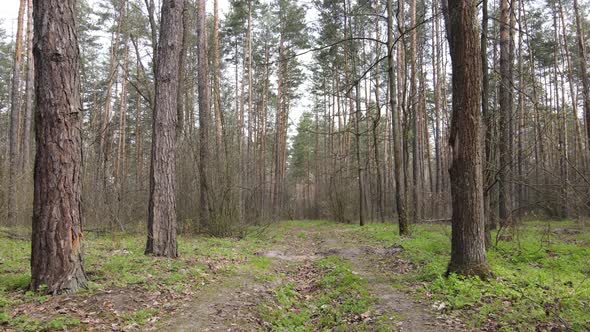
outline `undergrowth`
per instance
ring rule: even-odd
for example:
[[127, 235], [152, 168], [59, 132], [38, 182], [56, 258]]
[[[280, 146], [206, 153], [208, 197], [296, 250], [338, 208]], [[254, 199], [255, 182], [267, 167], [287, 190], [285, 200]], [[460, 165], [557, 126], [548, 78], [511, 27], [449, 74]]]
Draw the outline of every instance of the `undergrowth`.
[[[475, 278], [466, 278], [455, 275], [444, 277], [449, 259], [451, 229], [446, 225], [415, 225], [411, 237], [398, 238], [396, 226], [389, 224], [371, 224], [356, 232], [386, 246], [396, 244], [404, 247], [403, 258], [413, 262], [413, 272], [392, 276], [392, 283], [405, 287], [413, 286], [420, 296], [441, 302], [438, 306], [447, 310], [461, 312], [471, 327], [484, 327], [504, 331], [527, 331], [561, 329], [581, 331], [590, 329], [590, 266], [587, 261], [590, 256], [590, 229], [570, 221], [555, 222], [526, 222], [510, 234], [509, 241], [501, 241], [489, 251], [487, 256], [494, 275], [492, 279], [485, 281]], [[562, 234], [561, 229], [574, 230]]]
[[[495, 277], [485, 281], [453, 275], [444, 277], [449, 258], [451, 229], [448, 225], [414, 225], [412, 236], [400, 238], [394, 224], [345, 225], [324, 221], [289, 221], [265, 228], [251, 229], [242, 240], [213, 238], [200, 236], [179, 238], [179, 259], [157, 258], [143, 255], [145, 237], [118, 234], [107, 236], [85, 235], [85, 269], [89, 277], [88, 288], [74, 295], [73, 300], [81, 302], [97, 294], [119, 289], [131, 290], [137, 294], [191, 294], [212, 282], [212, 274], [228, 274], [241, 266], [257, 271], [263, 280], [281, 280], [280, 276], [265, 272], [270, 268], [271, 259], [253, 254], [276, 243], [305, 240], [314, 235], [310, 231], [330, 232], [339, 229], [343, 234], [357, 238], [360, 243], [371, 243], [381, 246], [399, 245], [404, 249], [398, 254], [413, 267], [408, 273], [389, 273], [392, 285], [414, 290], [416, 295], [437, 303], [437, 309], [461, 314], [470, 327], [509, 331], [561, 330], [590, 331], [590, 228], [575, 222], [526, 222], [502, 238], [487, 256]], [[330, 329], [345, 329], [346, 324], [354, 324], [356, 330], [378, 330], [381, 325], [365, 322], [362, 318], [374, 301], [368, 293], [366, 281], [353, 273], [347, 261], [336, 257], [328, 257], [315, 262], [314, 269], [318, 271], [317, 283], [312, 290], [300, 290], [292, 281], [280, 284], [273, 295], [273, 302], [259, 308], [263, 317], [273, 330], [306, 331]], [[30, 242], [3, 238], [0, 242], [0, 329], [31, 331], [44, 330], [84, 329], [88, 327], [79, 316], [36, 310], [44, 306], [49, 308], [54, 298], [28, 291], [30, 280], [29, 256]], [[145, 307], [136, 307], [117, 315], [105, 316], [114, 323], [143, 325], [155, 318], [156, 313]], [[29, 312], [14, 308], [28, 308]]]
[[[98, 236], [87, 233], [84, 245], [84, 267], [89, 279], [85, 289], [80, 290], [75, 296], [74, 301], [82, 301], [96, 294], [119, 290], [140, 296], [152, 294], [162, 294], [161, 302], [181, 298], [174, 294], [191, 294], [210, 283], [212, 274], [229, 274], [236, 266], [245, 264], [249, 262], [258, 269], [265, 269], [270, 263], [263, 258], [253, 256], [255, 251], [274, 241], [274, 233], [265, 234], [261, 236], [249, 236], [242, 240], [227, 238], [216, 238], [201, 236], [179, 238], [179, 249], [180, 257], [176, 259], [161, 258], [144, 255], [145, 238], [137, 235], [116, 234], [107, 236]], [[1, 238], [0, 243], [0, 330], [7, 328], [21, 331], [61, 330], [82, 324], [78, 318], [56, 313], [51, 309], [37, 314], [36, 309], [45, 305], [47, 301], [58, 300], [40, 293], [30, 292], [28, 288], [31, 280], [29, 263], [30, 245], [28, 241]], [[142, 326], [156, 312], [145, 308], [138, 306], [121, 313], [101, 313], [101, 318], [123, 325], [136, 324]], [[28, 309], [13, 310], [21, 305]], [[79, 313], [84, 314], [83, 305]]]

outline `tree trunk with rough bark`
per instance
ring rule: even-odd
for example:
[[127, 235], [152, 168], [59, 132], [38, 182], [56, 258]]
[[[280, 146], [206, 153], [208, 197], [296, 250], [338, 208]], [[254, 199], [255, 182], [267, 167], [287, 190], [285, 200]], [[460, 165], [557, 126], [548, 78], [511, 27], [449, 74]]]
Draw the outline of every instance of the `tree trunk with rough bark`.
[[36, 136], [37, 144], [34, 175], [34, 197], [33, 210], [31, 268], [32, 276], [31, 289], [38, 290], [43, 284], [47, 287], [45, 291], [50, 294], [72, 292], [85, 285], [86, 277], [82, 262], [81, 198], [82, 186], [82, 160], [80, 80], [79, 76], [80, 60], [75, 19], [76, 0], [34, 0], [35, 45], [34, 52], [36, 67], [35, 77], [36, 101]]
[[177, 231], [176, 208], [176, 167], [175, 163], [176, 147], [177, 102], [179, 56], [181, 45], [183, 0], [164, 0], [162, 4], [160, 37], [158, 45], [158, 59], [156, 73], [156, 87], [153, 123], [150, 181], [150, 191], [148, 213], [148, 235], [145, 253], [157, 256], [178, 257], [178, 251], [176, 237]]
[[468, 275], [489, 276], [489, 268], [485, 255], [482, 163], [481, 138], [481, 116], [480, 112], [482, 76], [481, 65], [479, 30], [477, 22], [477, 2], [473, 0], [449, 0], [448, 5], [449, 12], [447, 25], [452, 67], [452, 115], [449, 142], [451, 150], [451, 166], [449, 170], [451, 182], [452, 204], [452, 237], [451, 258], [447, 272]]

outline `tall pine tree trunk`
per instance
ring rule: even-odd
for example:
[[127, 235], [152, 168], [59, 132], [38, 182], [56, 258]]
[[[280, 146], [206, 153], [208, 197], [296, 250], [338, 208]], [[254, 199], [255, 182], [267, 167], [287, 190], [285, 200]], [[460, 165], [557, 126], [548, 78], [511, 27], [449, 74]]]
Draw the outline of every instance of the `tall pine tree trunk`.
[[489, 84], [488, 61], [487, 53], [488, 33], [488, 0], [483, 0], [482, 5], [482, 20], [481, 43], [482, 71], [482, 101], [481, 99], [483, 121], [484, 121], [485, 139], [484, 143], [485, 147], [485, 162], [483, 168], [484, 190], [484, 215], [485, 231], [486, 247], [491, 247], [491, 231], [497, 227], [491, 209], [491, 196], [493, 192], [490, 187], [494, 181], [493, 174], [495, 171], [495, 159], [493, 151], [493, 134], [494, 118], [490, 111], [489, 104]]
[[178, 257], [178, 251], [176, 237], [177, 232], [176, 207], [176, 140], [178, 76], [179, 56], [181, 45], [183, 0], [166, 0], [162, 2], [160, 35], [156, 76], [156, 86], [151, 160], [150, 181], [150, 191], [148, 213], [148, 235], [145, 253], [157, 256]]
[[[372, 130], [373, 136], [374, 155], [375, 161], [377, 181], [377, 197], [378, 201], [377, 204], [379, 217], [380, 221], [385, 222], [385, 205], [383, 189], [382, 169], [379, 152], [379, 126], [381, 119], [380, 88], [380, 81], [379, 79], [380, 73], [378, 64], [375, 68], [375, 94], [376, 116], [373, 122]], [[376, 58], [380, 59], [380, 47], [379, 43], [380, 37], [379, 21], [375, 21], [375, 46]], [[380, 12], [380, 6], [378, 3], [375, 9], [377, 14]], [[386, 144], [387, 140], [386, 138], [383, 143]], [[386, 147], [383, 151], [387, 151]]]
[[33, 43], [33, 15], [32, 11], [33, 7], [33, 0], [27, 0], [27, 73], [25, 99], [25, 113], [23, 117], [23, 127], [21, 138], [21, 169], [28, 170], [30, 161], [31, 130], [33, 106], [34, 72]]
[[500, 118], [499, 128], [500, 134], [499, 147], [498, 147], [500, 158], [499, 181], [499, 213], [500, 221], [504, 227], [511, 223], [512, 203], [512, 143], [511, 139], [512, 121], [512, 82], [511, 29], [509, 0], [500, 0], [500, 73], [501, 79], [499, 88]]
[[419, 109], [417, 81], [417, 38], [416, 15], [416, 0], [411, 0], [410, 3], [410, 88], [410, 109], [412, 110], [413, 122], [412, 161], [413, 196], [412, 203], [413, 201], [412, 218], [414, 223], [418, 222], [421, 218], [422, 207], [421, 184], [423, 180], [420, 165], [421, 159], [421, 153], [420, 124], [421, 118]]
[[209, 176], [210, 155], [209, 148], [209, 130], [210, 114], [209, 91], [209, 72], [207, 54], [206, 7], [206, 0], [200, 0], [198, 6], [198, 24], [197, 33], [199, 45], [198, 52], [198, 87], [199, 109], [199, 124], [200, 148], [199, 163], [200, 185], [200, 223], [204, 226], [210, 226], [211, 210], [209, 192], [210, 181]]
[[392, 130], [393, 140], [392, 140], [394, 159], [394, 172], [396, 193], [395, 192], [398, 217], [399, 231], [400, 235], [408, 235], [410, 231], [407, 217], [404, 180], [403, 156], [401, 151], [400, 124], [400, 119], [395, 100], [396, 96], [396, 92], [394, 72], [393, 51], [394, 44], [393, 31], [393, 11], [392, 0], [387, 0], [388, 26], [388, 66], [390, 93], [389, 94], [389, 101], [392, 114]]
[[36, 131], [37, 149], [35, 164], [31, 267], [32, 277], [31, 286], [35, 291], [45, 284], [47, 293], [54, 294], [65, 292], [72, 292], [83, 286], [86, 280], [82, 262], [81, 198], [82, 184], [81, 169], [82, 161], [80, 80], [79, 76], [80, 60], [75, 20], [76, 0], [34, 0], [35, 45], [34, 52], [36, 67]]
[[479, 35], [477, 19], [477, 3], [473, 0], [449, 0], [448, 5], [447, 28], [452, 64], [452, 101], [453, 106], [449, 142], [452, 160], [450, 170], [452, 201], [452, 237], [451, 258], [447, 272], [465, 275], [477, 275], [485, 277], [489, 274], [489, 268], [485, 256], [483, 206], [483, 188], [481, 138], [481, 115], [480, 111], [482, 78]]
[[578, 1], [574, 0], [573, 2], [576, 25], [576, 32], [578, 47], [578, 58], [579, 70], [582, 81], [584, 102], [584, 116], [586, 121], [587, 139], [587, 148], [590, 152], [590, 81], [587, 66], [586, 44], [584, 34]]
[[20, 93], [20, 89], [22, 54], [23, 19], [26, 0], [20, 0], [17, 25], [17, 29], [12, 77], [11, 96], [10, 126], [9, 145], [9, 163], [8, 214], [8, 221], [9, 225], [15, 225], [17, 221], [17, 184], [16, 184], [18, 172], [19, 133]]
[[218, 161], [220, 167], [225, 167], [225, 146], [222, 111], [220, 104], [221, 95], [220, 88], [220, 67], [219, 32], [219, 27], [218, 0], [214, 0], [214, 9], [213, 32], [212, 38], [213, 56], [213, 103], [215, 120], [216, 134], [216, 152]]

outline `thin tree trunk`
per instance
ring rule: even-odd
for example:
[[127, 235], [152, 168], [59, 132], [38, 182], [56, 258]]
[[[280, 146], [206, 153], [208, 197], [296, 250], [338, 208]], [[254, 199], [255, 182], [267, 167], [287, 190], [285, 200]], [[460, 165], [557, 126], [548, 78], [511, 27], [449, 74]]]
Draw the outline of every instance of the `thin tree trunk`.
[[436, 175], [436, 187], [435, 191], [437, 195], [436, 197], [437, 203], [434, 208], [438, 208], [438, 201], [440, 198], [440, 192], [442, 192], [442, 167], [441, 153], [440, 116], [440, 110], [441, 106], [440, 99], [440, 66], [439, 33], [439, 29], [438, 8], [437, 4], [433, 1], [433, 13], [434, 17], [433, 28], [433, 47], [432, 52], [433, 74], [434, 98], [435, 126], [434, 141], [435, 145]]
[[267, 108], [270, 90], [269, 88], [270, 82], [270, 71], [268, 67], [270, 54], [268, 45], [265, 42], [265, 79], [263, 95], [260, 135], [261, 136], [260, 159], [261, 166], [260, 167], [260, 182], [263, 188], [260, 205], [263, 210], [263, 214], [266, 218], [268, 215], [264, 212], [268, 212], [268, 206], [267, 205], [269, 200], [267, 196], [272, 189], [268, 187], [267, 183], [266, 166], [266, 160], [267, 156], [266, 152], [267, 136]]
[[110, 128], [109, 128], [111, 113], [111, 108], [112, 88], [118, 68], [116, 64], [117, 60], [117, 54], [116, 49], [119, 42], [122, 26], [122, 22], [125, 9], [124, 5], [126, 0], [120, 0], [119, 15], [116, 32], [112, 35], [109, 59], [109, 68], [107, 80], [107, 85], [102, 120], [98, 135], [99, 135], [99, 143], [96, 150], [97, 166], [95, 177], [95, 183], [98, 187], [102, 176], [102, 190], [104, 190], [105, 200], [109, 199], [106, 191], [108, 160], [108, 151], [110, 144], [109, 139], [110, 137], [109, 132]]
[[250, 190], [252, 182], [252, 178], [246, 175], [250, 172], [252, 151], [252, 128], [253, 122], [252, 99], [253, 92], [252, 83], [252, 42], [251, 38], [252, 32], [252, 0], [247, 0], [248, 14], [248, 18], [247, 23], [248, 25], [246, 33], [246, 46], [245, 53], [246, 61], [244, 65], [247, 65], [248, 98], [248, 115], [246, 151], [244, 160], [245, 162], [243, 166], [244, 172], [245, 187]]
[[500, 113], [500, 139], [498, 148], [500, 157], [499, 184], [499, 215], [502, 225], [506, 226], [511, 224], [512, 202], [512, 146], [511, 140], [512, 118], [512, 80], [511, 32], [512, 26], [510, 22], [510, 9], [508, 0], [500, 0], [500, 70], [501, 80], [499, 89]]
[[489, 188], [492, 184], [494, 180], [493, 175], [495, 171], [494, 162], [495, 160], [492, 146], [494, 118], [489, 109], [489, 79], [487, 51], [488, 35], [488, 0], [483, 0], [482, 7], [481, 55], [482, 59], [482, 113], [484, 122], [485, 138], [485, 162], [483, 168], [484, 190], [484, 215], [486, 248], [491, 247], [491, 232], [496, 226], [491, 209], [491, 195], [493, 191]]
[[12, 77], [11, 96], [10, 127], [9, 167], [8, 210], [8, 225], [16, 225], [17, 221], [17, 184], [16, 184], [18, 173], [19, 134], [20, 102], [21, 100], [20, 89], [22, 54], [23, 24], [23, 20], [26, 0], [20, 0], [20, 4], [18, 14], [17, 29]]
[[[554, 6], [553, 11], [554, 37], [556, 42], [553, 53], [554, 55], [554, 74], [555, 84], [554, 86], [556, 102], [557, 126], [558, 126], [557, 133], [558, 144], [557, 147], [559, 155], [560, 190], [560, 209], [559, 216], [564, 219], [567, 218], [568, 211], [567, 190], [567, 170], [566, 166], [567, 154], [567, 137], [565, 107], [565, 88], [563, 82], [563, 73], [558, 77], [559, 66], [558, 57], [558, 50], [560, 46], [558, 30], [557, 9], [557, 5]], [[562, 102], [560, 106], [559, 88], [561, 83], [562, 91]]]
[[33, 7], [33, 0], [27, 0], [27, 74], [25, 98], [25, 113], [23, 117], [23, 127], [21, 145], [21, 169], [25, 170], [25, 171], [29, 169], [30, 158], [31, 134], [32, 115], [33, 109], [34, 69], [33, 44], [33, 15], [32, 11]]
[[206, 0], [199, 0], [198, 9], [198, 17], [197, 36], [199, 44], [198, 53], [198, 77], [199, 111], [200, 154], [199, 163], [200, 185], [200, 224], [206, 226], [211, 226], [211, 206], [209, 189], [210, 183], [209, 175], [210, 169], [209, 135], [210, 115], [209, 88], [209, 73], [207, 53], [206, 4]]
[[154, 0], [144, 0], [146, 7], [148, 11], [148, 18], [150, 26], [151, 39], [152, 47], [152, 70], [155, 77], [157, 72], [158, 48], [158, 35], [157, 26], [155, 18], [155, 5]]
[[282, 34], [281, 35], [279, 45], [279, 59], [277, 73], [277, 78], [276, 117], [276, 133], [275, 148], [274, 183], [272, 199], [273, 203], [273, 215], [276, 215], [281, 207], [282, 183], [281, 175], [282, 161], [281, 154], [282, 156], [281, 141], [282, 133], [283, 129], [282, 126], [284, 114], [282, 105], [283, 101], [282, 87], [283, 83], [284, 65], [283, 55], [285, 50], [284, 42]]
[[579, 5], [577, 0], [573, 1], [576, 25], [576, 31], [578, 47], [578, 58], [579, 72], [582, 80], [584, 104], [584, 114], [586, 122], [587, 140], [587, 148], [590, 152], [590, 81], [587, 66], [586, 44], [582, 25], [583, 23], [581, 18]]
[[186, 76], [187, 68], [186, 64], [187, 52], [189, 47], [190, 29], [189, 10], [187, 5], [183, 10], [183, 21], [181, 45], [179, 65], [177, 100], [177, 126], [176, 131], [177, 139], [180, 139], [184, 130], [184, 122], [185, 104], [184, 100], [186, 89]]
[[413, 126], [412, 157], [413, 201], [413, 209], [412, 218], [414, 223], [418, 222], [421, 218], [422, 206], [422, 202], [420, 190], [422, 181], [422, 177], [420, 165], [421, 158], [420, 133], [420, 115], [418, 102], [417, 75], [417, 38], [416, 15], [416, 0], [410, 0], [410, 55], [410, 107], [413, 117]]
[[[135, 123], [135, 134], [136, 156], [136, 185], [139, 190], [143, 190], [143, 163], [142, 140], [142, 127], [141, 108], [140, 95], [141, 94], [137, 93], [135, 103], [136, 110]], [[139, 77], [139, 59], [138, 57], [136, 71], [137, 77]]]
[[217, 155], [220, 167], [224, 167], [225, 161], [225, 147], [222, 111], [220, 107], [220, 74], [221, 76], [220, 70], [219, 29], [218, 0], [214, 0], [214, 12], [212, 44], [213, 50], [213, 102], [215, 119], [216, 133], [216, 155]]
[[[380, 221], [385, 222], [385, 217], [384, 212], [385, 208], [385, 204], [383, 190], [382, 171], [379, 153], [378, 138], [378, 131], [381, 118], [380, 89], [380, 84], [379, 75], [380, 77], [379, 64], [375, 68], [375, 98], [376, 116], [373, 122], [372, 130], [373, 134], [374, 155], [375, 161], [377, 181], [377, 192], [378, 200], [377, 204]], [[380, 59], [380, 47], [379, 43], [380, 37], [379, 21], [376, 21], [375, 26], [375, 40], [376, 38], [375, 45], [376, 58]], [[380, 7], [378, 3], [376, 7], [376, 12], [380, 13]]]
[[122, 74], [122, 82], [120, 96], [119, 123], [118, 137], [117, 152], [117, 156], [115, 168], [115, 180], [119, 188], [122, 179], [120, 178], [121, 172], [122, 164], [121, 160], [125, 154], [125, 125], [127, 105], [127, 86], [128, 64], [129, 54], [128, 43], [127, 39], [125, 43], [123, 71]]
[[[524, 93], [525, 89], [524, 80], [524, 76], [522, 38], [523, 33], [518, 33], [518, 74], [519, 80], [518, 109], [516, 133], [517, 135], [517, 174], [518, 178], [517, 187], [517, 195], [518, 217], [522, 216], [523, 212], [525, 195], [524, 176], [524, 171], [523, 167], [525, 156], [523, 137], [525, 134], [524, 130], [525, 116], [525, 107]], [[516, 11], [518, 11], [518, 17], [520, 23], [522, 18], [521, 14], [520, 6], [517, 6]]]
[[360, 115], [361, 111], [360, 106], [361, 106], [360, 99], [360, 89], [358, 81], [356, 87], [356, 94], [355, 98], [356, 102], [355, 121], [355, 133], [357, 165], [357, 172], [359, 192], [359, 225], [364, 227], [364, 193], [363, 176], [361, 164], [360, 138]]
[[404, 183], [403, 179], [405, 174], [403, 166], [402, 154], [400, 147], [401, 143], [400, 134], [399, 114], [397, 112], [397, 106], [395, 101], [396, 91], [394, 72], [393, 51], [394, 42], [393, 33], [393, 15], [392, 0], [387, 0], [388, 27], [388, 62], [389, 84], [390, 88], [389, 101], [392, 114], [392, 130], [393, 140], [392, 140], [394, 159], [394, 172], [396, 191], [396, 201], [398, 216], [399, 231], [400, 235], [408, 235], [410, 231], [407, 217], [406, 208]]

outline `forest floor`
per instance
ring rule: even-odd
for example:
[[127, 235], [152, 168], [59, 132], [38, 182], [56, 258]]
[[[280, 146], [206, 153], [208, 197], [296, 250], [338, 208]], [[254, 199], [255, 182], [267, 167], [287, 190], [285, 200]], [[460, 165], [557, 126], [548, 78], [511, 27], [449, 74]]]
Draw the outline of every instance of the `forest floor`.
[[333, 330], [352, 331], [409, 331], [520, 330], [541, 331], [590, 330], [590, 266], [586, 263], [590, 255], [590, 226], [580, 222], [528, 222], [516, 229], [499, 234], [497, 245], [487, 254], [495, 277], [485, 281], [475, 278], [443, 277], [448, 260], [450, 229], [449, 225], [415, 225], [412, 237], [400, 238], [393, 224], [346, 225], [323, 221], [290, 221], [254, 229], [243, 239], [221, 239], [199, 236], [179, 238], [179, 259], [169, 259], [143, 256], [144, 237], [131, 235], [87, 236], [85, 247], [85, 268], [90, 280], [88, 288], [75, 294], [50, 297], [27, 291], [29, 280], [28, 255], [30, 243], [23, 240], [0, 238], [0, 330], [15, 331], [62, 330], [154, 330], [163, 328], [172, 331], [243, 331], [262, 330], [295, 331]]

